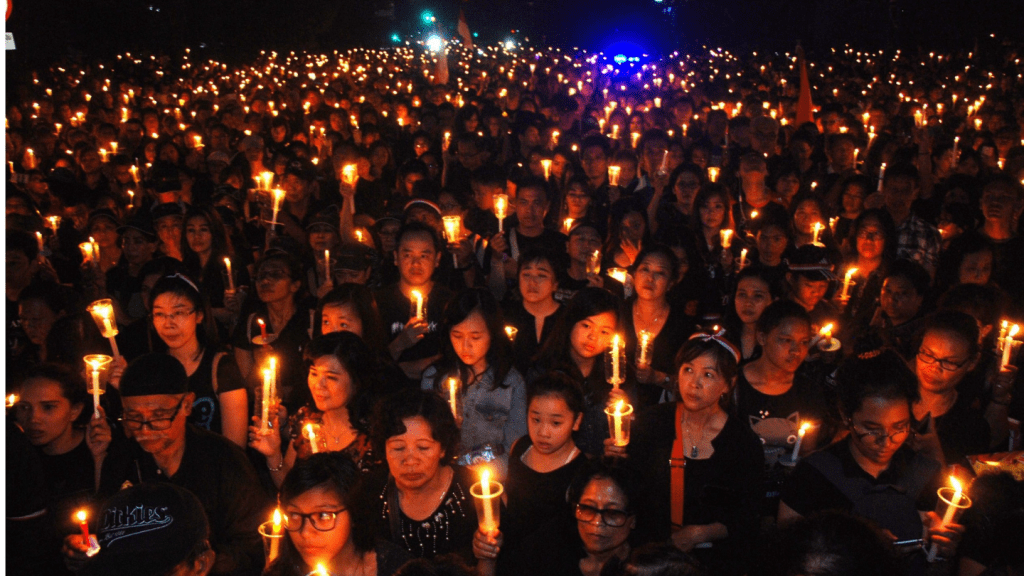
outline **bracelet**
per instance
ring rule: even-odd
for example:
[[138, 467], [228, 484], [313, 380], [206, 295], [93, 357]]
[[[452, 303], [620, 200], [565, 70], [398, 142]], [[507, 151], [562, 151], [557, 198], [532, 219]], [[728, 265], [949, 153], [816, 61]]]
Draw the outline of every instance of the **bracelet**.
[[272, 472], [278, 472], [282, 470], [285, 464], [285, 462], [284, 458], [282, 458], [281, 463], [276, 467], [271, 467], [268, 462], [267, 466], [268, 470]]

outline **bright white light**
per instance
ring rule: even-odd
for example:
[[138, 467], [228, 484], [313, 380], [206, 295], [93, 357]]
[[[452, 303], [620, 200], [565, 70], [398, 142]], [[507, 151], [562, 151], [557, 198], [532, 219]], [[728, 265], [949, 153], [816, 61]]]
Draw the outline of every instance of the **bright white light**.
[[426, 40], [426, 45], [429, 50], [433, 52], [438, 52], [442, 47], [442, 41], [440, 37], [436, 35], [432, 35]]
[[515, 41], [511, 39], [507, 39], [504, 43], [504, 48], [509, 51], [514, 51], [517, 47]]

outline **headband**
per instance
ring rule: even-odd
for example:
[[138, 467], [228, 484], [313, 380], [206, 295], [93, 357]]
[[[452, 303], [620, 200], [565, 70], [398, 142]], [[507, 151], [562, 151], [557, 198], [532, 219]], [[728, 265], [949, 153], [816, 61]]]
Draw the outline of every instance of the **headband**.
[[202, 294], [194, 282], [183, 275], [179, 271], [174, 274], [166, 277], [167, 278], [174, 278], [182, 280], [195, 290], [197, 293]]
[[737, 363], [741, 361], [741, 355], [739, 349], [725, 338], [725, 330], [715, 325], [714, 332], [697, 332], [691, 335], [688, 339], [697, 339], [705, 342], [712, 341], [726, 348], [733, 356]]

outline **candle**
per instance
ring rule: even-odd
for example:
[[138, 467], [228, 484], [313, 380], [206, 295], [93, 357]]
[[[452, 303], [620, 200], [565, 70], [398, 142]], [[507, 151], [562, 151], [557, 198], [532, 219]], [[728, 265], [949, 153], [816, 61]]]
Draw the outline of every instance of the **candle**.
[[12, 393], [6, 397], [6, 408], [12, 408], [16, 404], [18, 400], [18, 396]]
[[415, 302], [415, 317], [419, 319], [424, 319], [423, 310], [424, 295], [418, 290], [413, 290], [411, 293]]
[[272, 392], [273, 376], [271, 369], [265, 367], [263, 374], [260, 431], [261, 434], [268, 434], [270, 430], [270, 401]]
[[273, 227], [277, 225], [277, 220], [278, 214], [280, 210], [281, 204], [284, 198], [285, 192], [281, 189], [273, 189], [273, 198], [272, 219], [271, 226]]
[[641, 367], [647, 367], [650, 359], [648, 358], [650, 342], [654, 334], [646, 330], [641, 330], [639, 334], [638, 348], [639, 346], [638, 359], [637, 364]]
[[840, 296], [840, 300], [844, 301], [849, 299], [849, 290], [850, 286], [855, 283], [851, 280], [858, 270], [858, 268], [853, 267], [848, 270], [845, 275], [842, 290]]
[[459, 380], [451, 376], [448, 380], [449, 403], [454, 417], [458, 421], [460, 416], [457, 403], [458, 401], [458, 392]]
[[99, 417], [100, 396], [99, 363], [94, 360], [89, 363], [91, 370], [91, 391], [94, 403], [94, 419]]
[[759, 213], [757, 210], [752, 210], [750, 215], [751, 219], [755, 219], [758, 217]]
[[820, 222], [815, 222], [812, 227], [812, 234], [813, 232], [812, 241], [812, 245], [820, 245], [819, 238], [820, 232], [826, 227]]
[[45, 248], [43, 236], [41, 232], [37, 231], [35, 233], [37, 241], [38, 250], [41, 255]]
[[86, 510], [79, 510], [75, 515], [78, 522], [83, 536], [88, 543], [90, 537], [87, 519], [88, 518]]
[[518, 330], [515, 326], [506, 325], [504, 328], [506, 334], [510, 341], [514, 342], [517, 334]]
[[720, 231], [720, 238], [721, 244], [723, 249], [729, 249], [731, 246], [731, 241], [734, 231], [731, 229], [724, 229]]
[[47, 217], [47, 222], [52, 231], [56, 234], [59, 228], [61, 223], [62, 217], [54, 215]]
[[638, 132], [631, 132], [631, 147], [635, 149], [637, 146], [640, 137], [640, 133]]
[[358, 179], [358, 170], [356, 164], [345, 164], [342, 169], [342, 178], [344, 183], [349, 186], [355, 186]]
[[280, 538], [282, 527], [282, 515], [280, 509], [275, 509], [273, 514], [272, 525], [272, 535], [275, 537], [270, 539], [270, 547], [268, 557], [268, 563], [273, 562], [279, 554]]
[[108, 339], [114, 356], [120, 356], [115, 337], [120, 333], [114, 321], [114, 311], [111, 299], [101, 299], [90, 304], [87, 310], [92, 316], [103, 336]]
[[620, 400], [615, 404], [614, 417], [613, 439], [617, 445], [620, 445], [623, 436], [622, 432], [622, 417], [624, 401]]
[[257, 322], [259, 326], [261, 334], [262, 341], [262, 345], [267, 346], [269, 343], [267, 330], [265, 321], [261, 318], [257, 318]]
[[131, 209], [134, 207], [134, 194], [135, 194], [133, 190], [127, 190], [127, 192], [129, 196], [129, 201], [128, 208]]
[[920, 128], [924, 126], [924, 116], [922, 110], [915, 110], [914, 113], [915, 127]]
[[[944, 527], [954, 522], [957, 512], [962, 509], [970, 506], [969, 499], [967, 503], [963, 503], [962, 500], [966, 499], [963, 493], [963, 487], [956, 477], [950, 475], [949, 479], [954, 493], [949, 501], [940, 526]], [[929, 551], [927, 558], [928, 562], [933, 562], [937, 555], [938, 550], [937, 544], [933, 543]], [[942, 492], [950, 489], [946, 488], [940, 488], [939, 493], [940, 501], [943, 501]]]
[[134, 165], [129, 166], [129, 168], [131, 174], [136, 185], [139, 183], [138, 172], [138, 167]]
[[708, 172], [709, 178], [712, 183], [716, 183], [720, 172], [720, 168], [716, 167], [708, 167]]
[[615, 187], [619, 186], [619, 181], [621, 170], [620, 166], [613, 165], [608, 167], [608, 178], [610, 187]]
[[1009, 330], [1009, 323], [1007, 320], [1003, 320], [1001, 324], [999, 335], [997, 339], [997, 350], [1002, 351], [1004, 340]]
[[1002, 356], [1000, 366], [1000, 371], [1005, 370], [1011, 363], [1014, 346], [1015, 343], [1014, 338], [1018, 333], [1020, 329], [1019, 325], [1013, 324], [1003, 341]]
[[451, 132], [446, 131], [443, 136], [442, 147], [443, 151], [447, 151], [449, 149], [451, 140]]
[[508, 201], [508, 196], [505, 194], [495, 194], [493, 198], [493, 206], [495, 214], [499, 222], [499, 233], [503, 232], [503, 222], [507, 215]]
[[571, 230], [574, 220], [573, 218], [568, 217], [563, 220], [563, 227], [566, 234], [568, 234]]
[[826, 347], [831, 346], [832, 340], [832, 332], [834, 327], [834, 323], [829, 323], [822, 327], [819, 332], [820, 337], [822, 338], [824, 342]]
[[325, 249], [324, 254], [324, 273], [325, 283], [330, 283], [332, 279], [331, 275], [331, 271], [330, 256], [329, 249]]
[[312, 574], [316, 576], [331, 576], [330, 573], [326, 568], [323, 563], [318, 563], [313, 573]]
[[234, 293], [235, 291], [235, 286], [232, 273], [231, 262], [229, 257], [224, 257], [224, 263], [226, 268], [226, 272], [229, 284], [228, 289], [229, 292]]
[[552, 162], [551, 159], [545, 159], [541, 159], [541, 163], [544, 176], [545, 179], [549, 179], [551, 174], [551, 166]]
[[741, 252], [739, 263], [739, 269], [742, 270], [748, 265], [747, 259], [748, 249], [744, 248]]
[[791, 459], [793, 463], [797, 462], [802, 443], [804, 439], [806, 432], [810, 428], [811, 424], [807, 422], [803, 422], [800, 426]]
[[958, 148], [960, 137], [956, 136], [954, 139], [953, 150], [953, 164], [955, 167], [958, 163]]
[[883, 186], [884, 176], [886, 168], [886, 164], [884, 161], [880, 166], [879, 174], [878, 179], [878, 186], [877, 188], [878, 192], [882, 192]]
[[609, 268], [607, 271], [607, 275], [625, 286], [628, 276], [626, 269], [620, 268]]
[[616, 389], [622, 381], [621, 376], [621, 369], [619, 356], [620, 354], [620, 344], [621, 346], [620, 336], [617, 334], [613, 337], [611, 354], [612, 364], [612, 383]]
[[361, 244], [363, 241], [363, 234], [362, 230], [361, 230], [356, 229], [355, 232], [357, 242]]
[[274, 173], [270, 171], [262, 171], [260, 176], [257, 180], [257, 185], [261, 190], [266, 191], [270, 191], [273, 181], [274, 177]]
[[481, 498], [488, 503], [483, 506], [484, 515], [480, 525], [482, 531], [489, 533], [497, 530], [498, 526], [495, 520], [493, 509], [489, 502], [491, 499], [490, 472], [488, 469], [484, 469], [481, 476]]
[[319, 447], [317, 441], [317, 437], [312, 423], [307, 423], [305, 428], [310, 444], [313, 455], [319, 453]]

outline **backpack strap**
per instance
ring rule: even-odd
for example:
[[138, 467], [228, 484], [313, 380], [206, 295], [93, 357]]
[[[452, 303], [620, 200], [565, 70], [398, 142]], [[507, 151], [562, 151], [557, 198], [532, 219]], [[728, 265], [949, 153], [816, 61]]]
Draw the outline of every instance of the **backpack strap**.
[[226, 351], [222, 351], [217, 353], [214, 357], [212, 361], [212, 373], [211, 382], [213, 391], [215, 395], [218, 393], [218, 369], [220, 360], [228, 353]]

